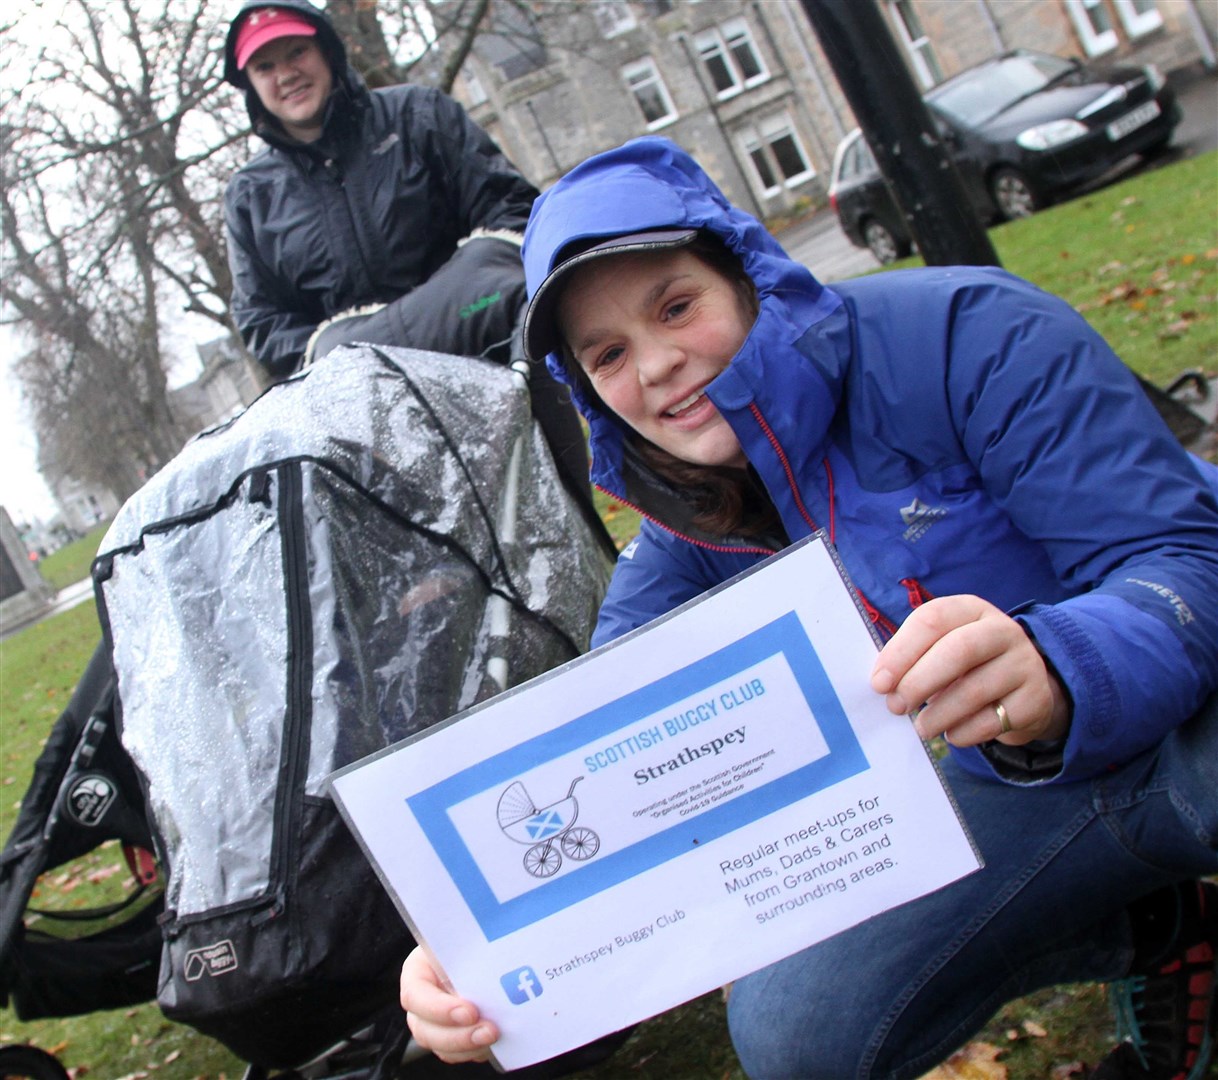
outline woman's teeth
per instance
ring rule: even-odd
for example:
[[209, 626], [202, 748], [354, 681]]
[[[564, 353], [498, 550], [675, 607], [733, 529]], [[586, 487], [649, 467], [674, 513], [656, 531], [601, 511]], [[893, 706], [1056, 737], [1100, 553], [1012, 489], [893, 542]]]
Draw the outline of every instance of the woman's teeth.
[[687, 410], [699, 401], [705, 395], [701, 389], [693, 393], [685, 399], [664, 412], [666, 416], [674, 417], [682, 412]]

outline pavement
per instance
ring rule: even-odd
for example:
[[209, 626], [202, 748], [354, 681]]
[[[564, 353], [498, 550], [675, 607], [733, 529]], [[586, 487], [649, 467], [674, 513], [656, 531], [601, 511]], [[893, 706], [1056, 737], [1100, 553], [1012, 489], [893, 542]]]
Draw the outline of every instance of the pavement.
[[94, 595], [91, 577], [60, 589], [48, 606], [21, 619], [6, 620], [0, 628], [0, 641], [47, 618], [73, 608]]

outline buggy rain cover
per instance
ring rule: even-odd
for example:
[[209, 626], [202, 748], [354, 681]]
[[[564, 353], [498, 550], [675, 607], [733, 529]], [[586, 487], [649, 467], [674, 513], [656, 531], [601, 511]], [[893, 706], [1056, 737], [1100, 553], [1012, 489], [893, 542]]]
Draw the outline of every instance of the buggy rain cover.
[[338, 349], [294, 379], [272, 388], [236, 419], [198, 437], [120, 509], [93, 567], [98, 603], [118, 678], [122, 741], [141, 774], [167, 883], [158, 1000], [164, 1013], [219, 1039], [249, 1061], [278, 1068], [298, 1064], [354, 1030], [396, 997], [397, 972], [411, 941], [396, 911], [323, 789], [329, 773], [565, 661], [586, 648], [611, 567], [600, 543], [559, 480], [519, 375], [487, 362], [412, 350], [364, 346]]

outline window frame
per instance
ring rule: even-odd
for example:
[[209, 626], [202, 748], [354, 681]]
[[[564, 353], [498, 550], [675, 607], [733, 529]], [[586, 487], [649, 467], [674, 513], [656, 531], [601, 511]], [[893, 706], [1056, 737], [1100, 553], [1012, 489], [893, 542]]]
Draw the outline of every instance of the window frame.
[[[726, 100], [769, 80], [770, 74], [747, 19], [737, 16], [699, 32], [693, 36], [693, 44], [705, 72], [710, 79], [718, 100]], [[757, 71], [756, 75], [746, 76], [737, 59], [737, 49], [746, 49]], [[716, 59], [732, 82], [723, 88], [718, 87], [712, 63]]]
[[928, 90], [945, 80], [932, 40], [922, 27], [917, 15], [908, 0], [886, 0], [891, 22], [896, 26], [900, 38], [923, 90]]
[[1135, 0], [1113, 0], [1122, 25], [1131, 38], [1141, 37], [1162, 27], [1165, 21], [1156, 1], [1152, 0], [1149, 10], [1139, 12], [1135, 6]]
[[1066, 0], [1067, 10], [1087, 56], [1092, 57], [1105, 54], [1113, 51], [1119, 46], [1119, 38], [1115, 26], [1110, 25], [1107, 30], [1097, 30], [1090, 13], [1094, 10], [1107, 11], [1103, 0]]
[[[669, 126], [679, 118], [679, 113], [665, 82], [661, 71], [653, 56], [648, 54], [622, 66], [620, 72], [623, 81], [640, 111], [648, 132], [653, 132]], [[668, 108], [664, 115], [653, 120], [648, 119], [639, 90], [649, 86], [655, 86], [662, 103]], [[634, 75], [647, 72], [647, 78], [643, 81], [634, 81]]]
[[[798, 187], [817, 176], [815, 164], [808, 153], [794, 121], [789, 112], [783, 110], [760, 119], [740, 129], [737, 135], [737, 143], [753, 170], [753, 177], [764, 197], [771, 197], [783, 191]], [[775, 144], [788, 138], [805, 168], [788, 176], [783, 165], [783, 160], [774, 148]], [[760, 152], [767, 169], [777, 182], [769, 185], [754, 156]]]
[[592, 15], [599, 31], [605, 39], [610, 39], [635, 29], [638, 24], [633, 11], [626, 0], [596, 0], [592, 5]]

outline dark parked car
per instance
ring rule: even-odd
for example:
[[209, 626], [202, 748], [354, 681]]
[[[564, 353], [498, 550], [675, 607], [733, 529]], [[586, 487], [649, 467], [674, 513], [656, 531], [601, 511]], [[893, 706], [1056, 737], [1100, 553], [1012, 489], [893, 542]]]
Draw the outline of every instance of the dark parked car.
[[[1021, 49], [976, 66], [931, 89], [924, 99], [983, 221], [1023, 217], [1100, 178], [1132, 154], [1148, 155], [1167, 147], [1181, 115], [1173, 93], [1155, 66], [1095, 66]], [[829, 196], [844, 231], [855, 245], [868, 247], [883, 264], [910, 253], [911, 235], [862, 135], [855, 129], [837, 147]]]

